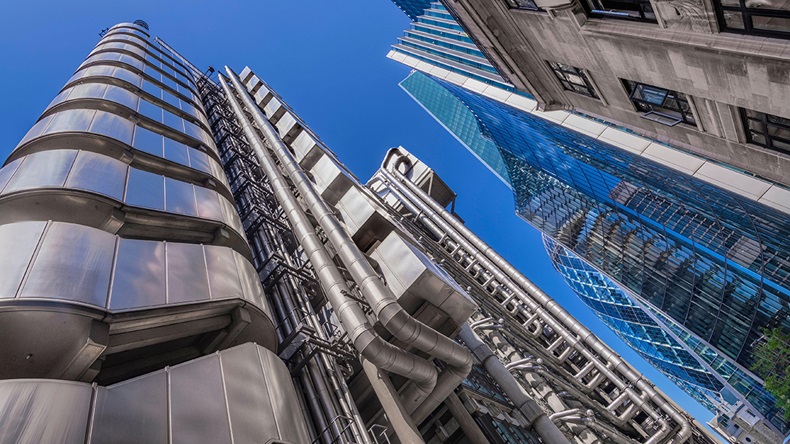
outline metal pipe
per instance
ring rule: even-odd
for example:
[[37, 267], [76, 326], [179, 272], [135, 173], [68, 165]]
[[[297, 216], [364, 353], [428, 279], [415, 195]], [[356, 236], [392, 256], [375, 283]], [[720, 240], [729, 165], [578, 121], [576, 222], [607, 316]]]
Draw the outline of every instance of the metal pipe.
[[545, 442], [556, 444], [570, 444], [569, 440], [549, 418], [531, 397], [525, 393], [520, 385], [502, 362], [498, 360], [491, 349], [470, 329], [468, 325], [464, 324], [459, 332], [459, 336], [472, 351], [482, 363], [484, 367], [518, 409], [530, 423], [532, 427]]
[[471, 415], [464, 406], [463, 403], [455, 393], [451, 393], [444, 402], [450, 412], [456, 419], [466, 438], [473, 444], [489, 444], [489, 441]]
[[368, 321], [367, 317], [357, 302], [346, 296], [352, 294], [344, 278], [316, 233], [306, 214], [290, 191], [286, 182], [260, 138], [252, 127], [224, 78], [220, 75], [219, 80], [233, 111], [237, 117], [245, 135], [259, 160], [263, 172], [268, 178], [277, 200], [282, 207], [290, 223], [295, 236], [309, 258], [325, 294], [354, 346], [361, 355], [379, 368], [405, 377], [413, 381], [414, 392], [408, 395], [420, 400], [432, 391], [436, 384], [437, 376], [436, 367], [426, 360], [398, 348], [381, 338]]
[[[552, 299], [525, 277], [495, 251], [444, 209], [422, 190], [400, 173], [395, 165], [391, 174], [386, 168], [386, 162], [392, 154], [403, 156], [395, 150], [390, 150], [381, 167], [382, 174], [397, 187], [406, 187], [400, 191], [409, 196], [427, 218], [442, 227], [443, 231], [472, 254], [478, 262], [485, 264], [501, 283], [510, 285], [516, 294], [534, 311], [547, 311], [546, 316], [542, 316], [544, 322], [556, 332], [564, 337], [570, 347], [576, 346], [580, 341], [590, 347], [632, 384], [647, 395], [650, 400], [680, 425], [680, 429], [674, 437], [672, 442], [679, 444], [688, 440], [692, 434], [690, 422], [647, 382], [614, 352]], [[585, 347], [574, 347], [590, 361], [594, 362], [597, 369], [621, 389], [629, 391], [632, 402], [644, 401], [605, 364], [601, 362]], [[652, 436], [649, 442], [658, 442], [669, 434], [671, 429], [664, 419], [648, 406], [642, 405], [646, 412], [662, 425], [661, 430]], [[533, 297], [538, 301], [536, 305]]]
[[[227, 73], [256, 124], [269, 142], [282, 167], [298, 190], [312, 213], [360, 289], [382, 326], [399, 340], [447, 363], [458, 374], [468, 375], [472, 367], [472, 355], [466, 348], [414, 318], [401, 307], [393, 293], [385, 284], [325, 202], [312, 183], [278, 135], [276, 131], [254, 102], [238, 77], [230, 68], [226, 67]], [[406, 405], [413, 404], [413, 400], [405, 399]]]

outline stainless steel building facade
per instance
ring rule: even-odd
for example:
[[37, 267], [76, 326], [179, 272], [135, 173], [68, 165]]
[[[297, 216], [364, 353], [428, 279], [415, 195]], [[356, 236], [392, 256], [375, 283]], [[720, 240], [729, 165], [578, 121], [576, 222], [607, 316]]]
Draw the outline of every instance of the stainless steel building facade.
[[229, 68], [214, 81], [150, 32], [140, 20], [111, 27], [0, 169], [0, 244], [4, 252], [0, 277], [0, 330], [6, 339], [0, 347], [0, 437], [10, 442], [274, 442], [293, 443], [474, 442], [586, 442], [711, 443], [714, 438], [444, 209], [456, 196], [433, 171], [403, 149], [392, 149], [370, 183], [362, 185], [276, 93], [247, 67], [238, 75]]

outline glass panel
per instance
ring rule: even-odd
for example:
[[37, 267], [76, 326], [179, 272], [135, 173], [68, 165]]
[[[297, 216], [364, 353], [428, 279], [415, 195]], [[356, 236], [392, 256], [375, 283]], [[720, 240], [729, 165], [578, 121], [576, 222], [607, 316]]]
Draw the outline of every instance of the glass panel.
[[197, 216], [197, 211], [195, 201], [195, 197], [193, 189], [193, 185], [167, 177], [165, 180], [166, 184], [166, 211], [193, 216]]
[[115, 246], [115, 236], [100, 230], [73, 224], [53, 223], [46, 234], [40, 250], [35, 259], [28, 279], [21, 293], [21, 297], [43, 297], [78, 301], [102, 307], [106, 304], [112, 262]]
[[108, 136], [124, 142], [126, 144], [131, 144], [132, 140], [132, 135], [134, 128], [133, 122], [117, 115], [102, 111], [97, 111], [96, 115], [90, 128], [91, 132]]
[[218, 299], [237, 298], [244, 299], [244, 297], [239, 279], [235, 261], [232, 249], [220, 246], [208, 245], [204, 247], [206, 258], [212, 299]]
[[142, 78], [138, 75], [126, 69], [120, 67], [116, 67], [112, 75], [113, 77], [127, 82], [138, 88], [141, 86]]
[[741, 12], [724, 10], [722, 12], [724, 19], [726, 28], [739, 29], [745, 29], [744, 25], [743, 16]]
[[5, 225], [0, 225], [0, 251], [4, 252], [0, 256], [0, 291], [0, 298], [10, 298], [15, 296], [34, 251], [47, 222], [24, 222]]
[[145, 100], [140, 100], [138, 111], [138, 113], [153, 120], [156, 122], [162, 122], [162, 115], [163, 111], [161, 108], [154, 104]]
[[196, 186], [195, 185], [194, 190], [196, 197], [198, 211], [198, 215], [202, 218], [219, 221], [224, 221], [221, 205], [219, 202], [220, 196], [214, 191]]
[[122, 105], [132, 110], [136, 110], [138, 105], [139, 97], [130, 91], [117, 86], [110, 86], [104, 94], [104, 98]]
[[266, 431], [277, 430], [277, 422], [273, 411], [274, 403], [267, 402], [270, 398], [271, 377], [274, 376], [271, 368], [264, 376], [260, 360], [255, 349], [248, 346], [235, 348], [223, 352], [221, 356], [229, 412], [233, 430], [234, 442], [252, 442], [261, 441], [260, 436], [268, 436]]
[[752, 15], [751, 16], [753, 28], [763, 30], [787, 32], [790, 32], [790, 17], [772, 17]]
[[54, 116], [50, 115], [39, 121], [30, 129], [20, 142], [18, 146], [20, 146], [30, 140], [40, 136], [45, 130], [50, 123], [53, 117]]
[[107, 89], [108, 85], [104, 84], [94, 83], [87, 83], [89, 84], [84, 84], [73, 87], [73, 91], [71, 95], [70, 94], [70, 99], [87, 98], [102, 98]]
[[209, 158], [207, 154], [199, 150], [195, 149], [189, 149], [190, 166], [193, 168], [203, 172], [211, 174], [210, 162]]
[[68, 110], [56, 113], [52, 117], [52, 121], [46, 132], [49, 134], [62, 131], [87, 131], [96, 111], [85, 109], [76, 109], [74, 110]]
[[164, 177], [159, 175], [131, 168], [129, 172], [129, 178], [126, 195], [125, 202], [130, 205], [159, 210], [164, 210]]
[[43, 187], [62, 187], [65, 181], [68, 172], [78, 152], [74, 150], [57, 150], [55, 151], [47, 151], [36, 153], [26, 156], [24, 161], [15, 174], [4, 191], [6, 193], [18, 190]]
[[18, 159], [9, 163], [5, 166], [0, 169], [0, 194], [3, 189], [11, 178], [22, 161], [24, 159]]
[[164, 121], [163, 119], [164, 124], [180, 132], [184, 131], [183, 123], [183, 119], [168, 111], [164, 111]]
[[127, 165], [115, 159], [91, 152], [81, 151], [78, 156], [70, 172], [66, 183], [66, 187], [93, 191], [113, 198], [122, 202], [127, 172]]
[[142, 240], [120, 239], [117, 256], [111, 296], [111, 309], [115, 310], [160, 305], [165, 305], [166, 301], [165, 274], [165, 246], [164, 242]]
[[174, 162], [187, 166], [189, 165], [189, 158], [187, 153], [188, 149], [186, 145], [165, 137], [164, 140], [164, 148], [165, 158]]
[[142, 85], [142, 90], [147, 93], [157, 98], [161, 98], [161, 89], [156, 85], [147, 80], [143, 80]]
[[139, 126], [137, 126], [135, 131], [133, 148], [155, 155], [159, 157], [163, 157], [163, 136], [154, 132]]
[[664, 89], [642, 84], [638, 84], [634, 92], [632, 97], [646, 102], [655, 105], [661, 106], [666, 98], [669, 91]]
[[169, 304], [184, 302], [204, 300], [209, 300], [207, 275], [202, 246], [193, 244], [170, 243], [166, 244], [167, 265], [167, 300]]

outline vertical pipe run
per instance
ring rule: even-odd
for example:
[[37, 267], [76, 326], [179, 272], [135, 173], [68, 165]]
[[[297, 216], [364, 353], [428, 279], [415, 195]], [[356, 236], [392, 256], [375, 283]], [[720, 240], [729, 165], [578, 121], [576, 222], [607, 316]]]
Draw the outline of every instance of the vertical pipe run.
[[[443, 388], [455, 382], [455, 387], [471, 372], [472, 362], [471, 353], [464, 347], [414, 318], [401, 307], [396, 298], [377, 273], [336, 218], [305, 173], [298, 164], [273, 127], [253, 101], [238, 77], [229, 67], [225, 68], [242, 101], [250, 112], [255, 123], [270, 143], [275, 154], [291, 180], [297, 188], [316, 219], [364, 295], [382, 325], [398, 339], [414, 347], [446, 362], [452, 370], [443, 373]], [[406, 405], [413, 401], [406, 399]]]
[[290, 223], [295, 236], [309, 258], [329, 302], [356, 349], [364, 357], [379, 368], [405, 377], [414, 381], [414, 391], [408, 395], [420, 401], [436, 386], [437, 373], [436, 367], [427, 361], [392, 345], [379, 336], [370, 324], [362, 308], [353, 300], [346, 296], [352, 293], [342, 275], [316, 233], [306, 214], [292, 193], [263, 142], [252, 127], [226, 81], [220, 75], [219, 80], [231, 106], [241, 125], [245, 135], [259, 160], [263, 172], [268, 178], [277, 200], [282, 207]]

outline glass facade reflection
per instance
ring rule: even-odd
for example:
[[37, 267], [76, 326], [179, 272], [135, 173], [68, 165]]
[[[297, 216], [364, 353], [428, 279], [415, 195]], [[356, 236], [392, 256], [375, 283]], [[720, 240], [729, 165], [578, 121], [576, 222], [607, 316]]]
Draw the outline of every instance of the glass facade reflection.
[[[747, 369], [752, 362], [752, 345], [765, 327], [782, 327], [790, 330], [790, 289], [790, 249], [784, 240], [790, 233], [790, 222], [785, 214], [639, 156], [438, 79], [414, 71], [401, 85], [408, 93], [482, 159], [500, 157], [502, 164], [488, 166], [495, 170], [503, 165], [514, 193], [518, 215], [555, 240], [700, 339], [718, 353]], [[473, 122], [477, 134], [470, 135]]]
[[639, 303], [609, 279], [582, 260], [571, 251], [544, 235], [544, 244], [555, 267], [581, 300], [588, 307], [627, 344], [682, 389], [710, 411], [715, 412], [722, 406], [732, 406], [740, 400], [746, 400], [775, 421], [779, 427], [784, 427], [776, 415], [778, 411], [774, 406], [773, 398], [756, 379], [742, 370], [725, 356], [721, 355], [671, 319], [645, 305]]

